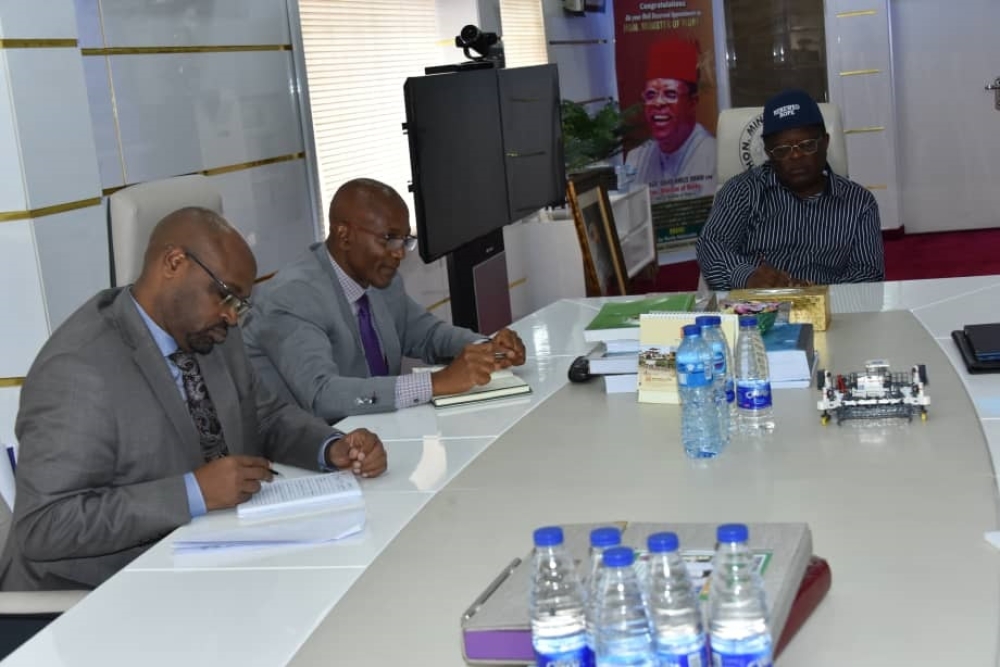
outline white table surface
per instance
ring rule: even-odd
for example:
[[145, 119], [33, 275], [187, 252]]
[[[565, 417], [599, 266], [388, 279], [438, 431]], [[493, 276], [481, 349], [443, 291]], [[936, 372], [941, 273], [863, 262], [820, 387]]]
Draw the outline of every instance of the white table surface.
[[[347, 634], [324, 626], [351, 617], [410, 650], [412, 660], [421, 654], [420, 638], [398, 620], [407, 614], [422, 616], [416, 601], [392, 600], [386, 577], [365, 576], [397, 563], [394, 576], [404, 577], [414, 558], [441, 558], [448, 539], [491, 541], [500, 557], [527, 545], [524, 523], [596, 520], [567, 493], [547, 493], [532, 472], [571, 443], [536, 442], [529, 432], [511, 456], [490, 445], [523, 420], [572, 424], [580, 419], [558, 410], [578, 387], [564, 388], [569, 361], [590, 349], [581, 334], [603, 300], [579, 299], [556, 302], [513, 325], [527, 345], [529, 360], [523, 370], [535, 393], [479, 409], [435, 410], [428, 406], [342, 422], [344, 430], [363, 425], [379, 433], [389, 450], [390, 470], [384, 478], [363, 481], [369, 522], [363, 534], [337, 544], [192, 562], [173, 558], [169, 536], [3, 662], [3, 667], [77, 667], [127, 665], [328, 665], [333, 663], [380, 664], [379, 641], [350, 634], [354, 623], [343, 624]], [[950, 339], [950, 331], [966, 324], [996, 321], [1000, 276], [834, 287], [832, 301], [834, 313], [909, 310], [926, 330], [914, 329], [913, 336], [932, 337], [957, 370], [979, 418], [966, 447], [944, 451], [931, 441], [900, 449], [899, 426], [829, 428], [809, 441], [828, 465], [818, 467], [780, 439], [767, 452], [728, 452], [711, 471], [715, 482], [750, 469], [760, 486], [746, 513], [765, 521], [795, 516], [785, 499], [795, 494], [816, 511], [810, 520], [817, 552], [831, 560], [835, 587], [783, 656], [780, 665], [824, 665], [823, 653], [834, 655], [843, 642], [852, 642], [883, 658], [903, 641], [926, 657], [910, 664], [942, 665], [944, 639], [929, 632], [909, 637], [902, 619], [858, 634], [856, 605], [874, 585], [890, 592], [911, 582], [886, 574], [889, 564], [874, 558], [867, 570], [858, 563], [886, 536], [913, 541], [912, 567], [949, 569], [949, 586], [934, 585], [929, 592], [944, 599], [950, 629], [960, 624], [954, 656], [972, 655], [964, 664], [995, 665], [1000, 612], [1000, 581], [996, 575], [999, 555], [981, 539], [983, 531], [997, 529], [997, 489], [991, 454], [1000, 451], [1000, 376], [967, 376]], [[661, 519], [667, 510], [642, 488], [673, 485], [699, 492], [692, 520], [717, 520], [720, 507], [704, 486], [704, 470], [685, 464], [656, 469], [636, 468], [589, 443], [573, 460], [584, 474], [631, 475], [637, 483], [614, 486], [630, 519]], [[914, 476], [924, 476], [931, 465], [939, 474], [924, 481], [927, 495], [939, 500], [918, 516], [903, 506], [894, 509], [899, 520], [861, 545], [836, 518], [843, 497], [876, 507], [912, 491]], [[935, 371], [930, 368], [931, 421], [948, 414], [949, 405], [977, 420], [963, 391], [935, 394]], [[448, 620], [449, 643], [438, 664], [461, 664], [457, 616]], [[482, 516], [482, 528], [469, 535], [452, 536], [450, 520], [470, 512]], [[777, 393], [780, 421], [800, 419], [780, 405], [815, 402], [813, 392]], [[631, 396], [602, 396], [594, 408], [636, 413]], [[846, 471], [835, 469], [843, 446], [862, 453], [864, 464]], [[644, 418], [650, 406], [638, 406], [644, 415], [636, 439], [658, 437]], [[923, 363], [873, 349], [870, 356], [888, 356], [895, 364]], [[440, 583], [428, 578], [413, 583], [432, 596]], [[938, 548], [920, 552], [921, 530], [934, 530], [926, 539]], [[486, 582], [480, 576], [468, 585], [469, 602]], [[895, 664], [858, 658], [852, 665]], [[231, 522], [229, 513], [205, 519]], [[341, 649], [367, 645], [370, 653]], [[548, 509], [527, 516], [524, 507]], [[837, 571], [853, 573], [850, 579], [838, 578]], [[414, 548], [411, 533], [422, 537]], [[961, 610], [979, 609], [973, 617]]]

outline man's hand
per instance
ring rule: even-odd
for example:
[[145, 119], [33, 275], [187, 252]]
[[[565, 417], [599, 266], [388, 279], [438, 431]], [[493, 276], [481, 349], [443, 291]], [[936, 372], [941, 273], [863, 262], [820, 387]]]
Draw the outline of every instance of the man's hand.
[[747, 288], [770, 288], [787, 287], [799, 284], [789, 274], [772, 266], [765, 261], [762, 261], [754, 272], [748, 279], [746, 285]]
[[495, 334], [492, 340], [493, 341], [494, 351], [498, 354], [504, 354], [503, 358], [496, 359], [496, 368], [500, 369], [512, 366], [519, 366], [525, 364], [525, 348], [523, 343], [517, 334], [511, 329], [505, 328]]
[[374, 433], [362, 428], [348, 433], [327, 448], [327, 463], [341, 470], [351, 469], [353, 473], [362, 477], [375, 477], [382, 474], [386, 470], [387, 464], [387, 456], [382, 442]]
[[272, 479], [269, 460], [254, 456], [232, 455], [217, 459], [196, 469], [193, 474], [198, 484], [208, 510], [227, 508], [246, 501], [261, 488], [261, 480], [268, 481]]
[[467, 345], [455, 359], [445, 368], [431, 374], [432, 392], [434, 396], [460, 393], [479, 385], [488, 384], [492, 372], [496, 367], [495, 353], [501, 351], [491, 342], [475, 343]]

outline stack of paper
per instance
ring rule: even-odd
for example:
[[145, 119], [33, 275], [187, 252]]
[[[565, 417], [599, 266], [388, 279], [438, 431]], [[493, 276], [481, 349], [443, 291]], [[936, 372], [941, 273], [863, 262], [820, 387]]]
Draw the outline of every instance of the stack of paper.
[[231, 513], [213, 513], [197, 519], [179, 531], [173, 542], [174, 552], [322, 543], [337, 540], [359, 532], [364, 528], [366, 516], [363, 495], [352, 472], [343, 472], [286, 479], [268, 483], [249, 501], [238, 506], [236, 516]]

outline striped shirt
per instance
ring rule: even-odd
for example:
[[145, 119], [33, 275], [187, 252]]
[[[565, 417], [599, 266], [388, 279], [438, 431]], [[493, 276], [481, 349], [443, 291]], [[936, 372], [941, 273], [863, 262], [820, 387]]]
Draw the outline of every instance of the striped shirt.
[[[433, 387], [430, 373], [411, 373], [405, 375], [397, 376], [394, 392], [396, 409], [428, 403], [433, 397]], [[349, 276], [328, 253], [329, 258], [344, 294], [356, 318], [359, 310], [357, 302], [367, 291]], [[376, 334], [379, 338], [379, 343], [382, 347], [381, 337], [376, 328]]]
[[696, 245], [698, 265], [709, 287], [718, 290], [742, 288], [762, 260], [798, 279], [820, 284], [884, 281], [884, 259], [879, 212], [874, 196], [863, 187], [826, 169], [827, 183], [824, 192], [802, 200], [781, 184], [770, 164], [765, 163], [729, 180], [716, 195], [711, 212]]

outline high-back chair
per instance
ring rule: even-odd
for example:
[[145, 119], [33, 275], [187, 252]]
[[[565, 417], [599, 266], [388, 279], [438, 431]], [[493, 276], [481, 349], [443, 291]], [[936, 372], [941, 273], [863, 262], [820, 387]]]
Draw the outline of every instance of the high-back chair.
[[109, 199], [109, 225], [112, 267], [112, 283], [119, 286], [133, 283], [141, 271], [144, 254], [152, 229], [164, 217], [175, 210], [188, 206], [198, 206], [222, 214], [222, 195], [213, 185], [210, 178], [202, 175], [188, 175], [147, 182], [125, 188], [113, 194]]
[[[0, 660], [47, 623], [74, 605], [86, 595], [86, 591], [76, 590], [59, 591], [0, 592]], [[11, 509], [4, 498], [0, 495], [0, 551], [2, 551], [11, 530], [12, 516]]]

